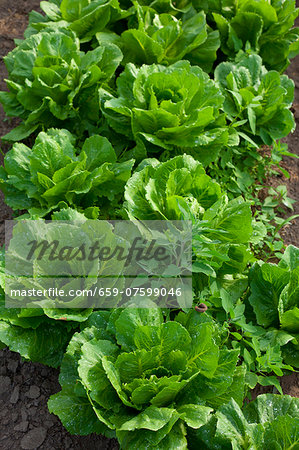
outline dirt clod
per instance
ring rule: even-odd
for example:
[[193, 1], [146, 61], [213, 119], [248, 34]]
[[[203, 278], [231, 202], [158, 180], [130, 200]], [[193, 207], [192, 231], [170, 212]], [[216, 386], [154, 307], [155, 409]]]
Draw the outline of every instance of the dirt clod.
[[31, 399], [35, 399], [39, 397], [40, 395], [40, 388], [37, 386], [33, 385], [32, 387], [31, 385], [29, 391], [25, 393], [25, 396]]
[[26, 434], [22, 439], [20, 444], [22, 449], [27, 450], [31, 450], [39, 448], [43, 443], [46, 437], [47, 432], [45, 428], [41, 427], [39, 427], [33, 429]]
[[9, 361], [8, 364], [8, 370], [14, 373], [17, 371], [18, 365], [18, 361], [12, 360], [14, 361]]
[[13, 390], [13, 391], [10, 398], [10, 403], [12, 404], [16, 404], [18, 402], [19, 398], [19, 386], [16, 386]]
[[14, 427], [14, 429], [15, 431], [26, 432], [28, 428], [29, 422], [25, 421], [22, 422]]
[[3, 394], [5, 394], [10, 390], [11, 386], [11, 381], [9, 377], [7, 376], [0, 376], [0, 395]]

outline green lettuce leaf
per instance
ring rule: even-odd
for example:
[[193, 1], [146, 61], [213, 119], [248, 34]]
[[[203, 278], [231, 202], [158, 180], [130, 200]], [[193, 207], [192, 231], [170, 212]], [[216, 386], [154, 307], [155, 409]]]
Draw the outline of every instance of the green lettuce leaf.
[[257, 397], [257, 399], [246, 406], [242, 410], [233, 400], [218, 409], [215, 415], [211, 417], [208, 423], [198, 430], [190, 432], [188, 436], [188, 441], [192, 450], [202, 445], [209, 449], [232, 448], [240, 449], [251, 448], [257, 448], [265, 450], [269, 448], [282, 449], [289, 449], [297, 447], [299, 440], [298, 426], [299, 422], [298, 409], [299, 406], [298, 399], [285, 395], [280, 396], [271, 394], [264, 394]]
[[250, 272], [250, 287], [251, 291], [249, 301], [253, 308], [256, 316], [257, 323], [265, 327], [271, 326], [276, 327], [280, 326], [285, 330], [291, 333], [298, 333], [298, 315], [299, 293], [298, 284], [299, 276], [298, 253], [297, 249], [291, 246], [287, 249], [281, 262], [277, 266], [273, 264], [259, 262], [254, 264]]

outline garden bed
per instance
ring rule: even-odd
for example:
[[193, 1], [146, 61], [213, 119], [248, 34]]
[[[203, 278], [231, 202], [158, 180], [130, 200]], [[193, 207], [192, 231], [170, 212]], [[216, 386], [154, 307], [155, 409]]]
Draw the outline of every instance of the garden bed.
[[[42, 448], [48, 450], [53, 449], [109, 449], [118, 448], [116, 441], [93, 435], [85, 437], [71, 436], [63, 427], [58, 417], [50, 414], [47, 408], [48, 397], [61, 389], [58, 382], [58, 371], [41, 365], [28, 362], [22, 362], [18, 354], [5, 350], [0, 351], [0, 448], [7, 450]], [[14, 46], [14, 39], [22, 37], [22, 33], [27, 25], [28, 12], [39, 7], [39, 0], [17, 0], [13, 6], [11, 1], [0, 0], [1, 9], [0, 14], [0, 91], [6, 87], [3, 81], [5, 70], [3, 58]], [[266, 184], [274, 187], [280, 184], [287, 184], [289, 197], [299, 201], [299, 161], [285, 156], [282, 166], [290, 173], [290, 180], [282, 176], [269, 179]], [[293, 111], [298, 124], [299, 118], [299, 57], [297, 57], [286, 72], [295, 82], [295, 99]], [[297, 219], [283, 229], [281, 233], [285, 243], [299, 246], [299, 220]], [[284, 394], [289, 394], [295, 397], [299, 397], [299, 384], [298, 375], [294, 374], [282, 378], [282, 387]], [[0, 244], [4, 244], [4, 221], [12, 218], [12, 211], [4, 204], [2, 193], [0, 193]], [[290, 151], [299, 155], [299, 127], [296, 131], [285, 139]], [[17, 124], [15, 120], [3, 122], [4, 114], [0, 106], [0, 135], [4, 135]], [[273, 392], [273, 387], [259, 388], [254, 389], [253, 395], [264, 392]], [[299, 202], [290, 214], [299, 214]], [[4, 152], [10, 147], [6, 144], [1, 147]], [[4, 158], [0, 155], [1, 165]]]

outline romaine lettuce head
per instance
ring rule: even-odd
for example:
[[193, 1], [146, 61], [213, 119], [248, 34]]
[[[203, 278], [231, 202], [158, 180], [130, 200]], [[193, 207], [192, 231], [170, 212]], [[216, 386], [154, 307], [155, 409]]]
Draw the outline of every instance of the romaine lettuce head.
[[98, 95], [97, 91], [99, 86], [111, 79], [122, 58], [122, 54], [118, 47], [112, 44], [106, 43], [87, 53], [80, 51], [80, 41], [73, 32], [65, 30], [57, 30], [48, 32], [42, 32], [32, 36], [25, 40], [4, 58], [9, 75], [7, 82], [9, 92], [0, 92], [0, 100], [7, 115], [13, 117], [19, 117], [24, 120], [21, 125], [5, 136], [5, 139], [15, 141], [23, 139], [37, 129], [65, 125], [71, 131], [81, 134], [87, 129], [97, 124], [99, 117]]
[[252, 257], [249, 245], [253, 232], [253, 221], [249, 202], [244, 201], [241, 197], [229, 201], [218, 184], [206, 174], [203, 166], [189, 155], [181, 155], [162, 163], [154, 159], [147, 159], [142, 162], [128, 181], [125, 188], [125, 201], [124, 205], [130, 219], [147, 220], [192, 220], [194, 264], [193, 265], [193, 286], [195, 294], [200, 298], [204, 286], [208, 286], [208, 280], [216, 279], [220, 282], [225, 274], [243, 273]]
[[295, 129], [295, 121], [292, 113], [290, 110], [294, 96], [294, 82], [285, 75], [280, 75], [275, 71], [267, 71], [262, 64], [262, 60], [260, 56], [252, 54], [250, 55], [240, 54], [234, 63], [230, 62], [224, 62], [217, 66], [215, 70], [215, 79], [219, 84], [222, 93], [225, 97], [223, 109], [232, 125], [238, 121], [240, 125], [236, 124], [235, 130], [238, 132], [240, 137], [252, 143], [257, 147], [263, 144], [272, 145], [273, 142], [286, 136]]
[[299, 28], [293, 28], [295, 20], [299, 13], [299, 9], [297, 9], [295, 0], [228, 0], [194, 0], [193, 5], [197, 11], [204, 10], [208, 17], [208, 22], [214, 30], [219, 30], [221, 41], [221, 49], [225, 56], [233, 59], [240, 50], [250, 50], [259, 53], [264, 63], [268, 70], [276, 70], [282, 73], [290, 63], [290, 59], [296, 56], [299, 51]]
[[[179, 19], [171, 14], [157, 14], [155, 10], [145, 7], [141, 7], [138, 3], [134, 3], [136, 12], [127, 25], [129, 29], [124, 31], [117, 42], [123, 51], [124, 57], [122, 64], [133, 63], [138, 65], [158, 63], [159, 64], [168, 65], [183, 59], [188, 60], [194, 65], [197, 65], [207, 72], [211, 71], [220, 43], [218, 31], [213, 31], [206, 23], [204, 12], [197, 13], [185, 14]], [[104, 37], [112, 39], [116, 39], [118, 35], [98, 33], [97, 37], [100, 44]]]
[[206, 211], [219, 201], [223, 196], [220, 185], [207, 175], [201, 163], [195, 160], [192, 156], [184, 154], [173, 158], [165, 162], [160, 162], [155, 159], [145, 159], [137, 168], [135, 172], [127, 182], [125, 189], [125, 206], [128, 212], [130, 218], [134, 218], [142, 220], [178, 220], [186, 218], [202, 219]]
[[289, 246], [286, 250], [279, 264], [277, 265], [260, 261], [255, 263], [251, 269], [249, 278], [250, 286], [250, 292], [249, 301], [255, 313], [257, 323], [265, 328], [272, 327], [281, 328], [287, 332], [294, 334], [299, 334], [299, 249], [293, 246]]
[[[33, 309], [27, 308], [5, 308], [5, 253], [4, 248], [0, 248], [0, 346], [7, 347], [12, 351], [17, 352], [25, 359], [55, 367], [59, 367], [66, 348], [79, 323], [88, 319], [92, 312], [92, 309], [47, 309], [37, 308]], [[75, 219], [86, 220], [86, 218], [75, 211], [69, 210], [64, 210], [63, 215], [57, 216], [57, 220], [70, 220], [74, 219], [73, 213], [77, 214]]]
[[71, 433], [84, 434], [101, 426], [115, 432], [122, 448], [126, 449], [149, 448], [169, 449], [175, 444], [177, 448], [187, 448], [186, 433], [188, 428], [198, 429], [207, 422], [214, 406], [223, 404], [232, 397], [239, 403], [244, 389], [244, 366], [237, 366], [238, 358], [238, 351], [218, 347], [220, 336], [218, 328], [213, 321], [193, 311], [187, 314], [181, 312], [175, 321], [165, 321], [160, 308], [137, 308], [131, 307], [110, 312], [96, 312], [91, 315], [81, 333], [75, 335], [70, 343], [61, 367], [60, 382], [63, 390], [50, 398], [48, 405], [50, 412], [57, 414], [61, 419], [64, 425]]
[[249, 273], [249, 285], [250, 289], [249, 302], [253, 310], [256, 323], [268, 331], [268, 335], [275, 333], [288, 336], [288, 340], [284, 343], [280, 342], [282, 354], [285, 363], [299, 369], [299, 249], [290, 245], [287, 248], [281, 260], [278, 265], [258, 261], [252, 267]]
[[63, 28], [68, 29], [76, 33], [77, 37], [79, 37], [81, 42], [86, 42], [92, 39], [95, 34], [110, 26], [119, 20], [128, 15], [128, 11], [121, 11], [118, 0], [51, 0], [41, 2], [40, 7], [46, 16], [34, 11], [30, 15], [29, 26], [25, 33], [26, 37], [45, 29], [47, 30], [52, 29]]
[[16, 143], [6, 155], [4, 161], [4, 167], [0, 167], [0, 185], [5, 195], [6, 203], [15, 210], [28, 210], [30, 216], [46, 217], [50, 212], [71, 206], [83, 212], [90, 218], [97, 218], [99, 206], [102, 214], [111, 218], [123, 196], [125, 183], [129, 179], [134, 160], [118, 163], [114, 149], [108, 140], [102, 136], [96, 135], [86, 139], [81, 149], [76, 148], [76, 139], [68, 130], [51, 129], [46, 132], [39, 133], [32, 148]]
[[199, 448], [214, 449], [226, 449], [230, 448], [239, 449], [258, 449], [262, 450], [275, 449], [279, 450], [286, 449], [294, 449], [298, 447], [299, 437], [299, 399], [286, 395], [262, 394], [242, 409], [232, 399], [228, 404], [221, 406], [214, 416], [212, 416], [207, 424], [198, 430], [190, 430], [188, 434], [188, 442], [190, 450], [195, 450]]
[[225, 116], [219, 112], [223, 104], [223, 98], [215, 84], [199, 67], [190, 65], [188, 61], [180, 61], [168, 67], [160, 65], [143, 66], [139, 68], [132, 64], [127, 64], [124, 72], [118, 77], [117, 84], [118, 97], [114, 97], [108, 92], [100, 88], [100, 99], [102, 99], [102, 110], [111, 128], [120, 134], [126, 136], [129, 146], [132, 141], [144, 145], [147, 150], [148, 154], [160, 154], [167, 149], [168, 156], [184, 152], [193, 152], [199, 160], [207, 164], [215, 158], [221, 148], [228, 140], [228, 132], [225, 128]]

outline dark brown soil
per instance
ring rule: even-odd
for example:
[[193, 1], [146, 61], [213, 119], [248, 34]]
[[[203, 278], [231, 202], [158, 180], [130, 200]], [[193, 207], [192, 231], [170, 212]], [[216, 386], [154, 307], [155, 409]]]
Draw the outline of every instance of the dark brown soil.
[[[47, 400], [52, 393], [59, 392], [58, 371], [36, 364], [21, 361], [20, 356], [5, 349], [0, 352], [0, 450], [12, 450], [41, 448], [46, 450], [77, 449], [93, 450], [98, 449], [114, 449], [118, 448], [116, 441], [95, 435], [84, 437], [71, 436], [63, 427], [57, 417], [49, 414], [47, 407]], [[6, 73], [3, 58], [8, 52], [14, 48], [14, 38], [21, 38], [27, 23], [29, 10], [38, 9], [40, 0], [0, 0], [0, 91], [6, 88], [4, 80]], [[287, 184], [290, 198], [299, 199], [299, 161], [288, 157], [284, 159], [283, 165], [290, 173], [289, 181], [283, 177], [270, 179], [268, 184], [274, 186], [281, 184]], [[299, 58], [297, 58], [288, 69], [288, 74], [296, 83], [294, 111], [297, 122], [299, 121]], [[281, 378], [283, 392], [299, 398], [299, 384], [297, 375], [293, 374]], [[299, 221], [294, 220], [292, 224], [288, 225], [282, 232], [285, 243], [299, 246]], [[4, 221], [12, 217], [12, 211], [4, 203], [2, 194], [0, 191], [0, 246], [4, 241]], [[296, 131], [284, 141], [288, 143], [289, 151], [299, 154], [299, 126]], [[4, 113], [0, 106], [0, 136], [5, 134], [17, 124], [17, 120], [4, 121]], [[272, 392], [273, 388], [256, 389], [253, 395], [263, 392]], [[299, 214], [299, 201], [291, 214]], [[4, 153], [8, 150], [8, 146], [2, 144], [1, 148]], [[3, 161], [3, 155], [0, 154], [0, 165]]]
[[47, 403], [49, 396], [59, 391], [60, 387], [58, 381], [58, 371], [41, 365], [22, 361], [18, 354], [5, 350], [0, 351], [0, 450], [34, 449], [39, 448], [45, 450], [62, 450], [66, 449], [77, 450], [81, 449], [88, 450], [114, 450], [118, 448], [117, 442], [98, 435], [83, 436], [71, 436], [63, 427], [58, 418], [48, 412]]
[[[299, 398], [299, 378], [297, 373], [293, 373], [289, 375], [286, 375], [280, 378], [280, 382], [283, 393], [291, 396]], [[260, 385], [257, 385], [251, 392], [251, 399], [254, 400], [258, 395], [266, 393], [278, 393], [277, 389], [275, 387], [271, 386], [264, 387]]]
[[[292, 62], [287, 71], [287, 75], [294, 80], [295, 86], [295, 97], [293, 105], [293, 111], [296, 121], [296, 130], [284, 140], [288, 145], [289, 151], [299, 156], [299, 77], [299, 55]], [[288, 157], [284, 157], [283, 166], [290, 174], [290, 179], [280, 179], [279, 183], [277, 183], [277, 179], [274, 181], [278, 184], [287, 184], [288, 196], [297, 201], [294, 205], [294, 211], [290, 212], [289, 215], [299, 214], [299, 159]], [[291, 224], [286, 226], [282, 231], [281, 234], [286, 244], [292, 244], [299, 247], [299, 216], [297, 219], [293, 220]], [[299, 26], [299, 21], [297, 18], [297, 26]]]

